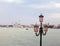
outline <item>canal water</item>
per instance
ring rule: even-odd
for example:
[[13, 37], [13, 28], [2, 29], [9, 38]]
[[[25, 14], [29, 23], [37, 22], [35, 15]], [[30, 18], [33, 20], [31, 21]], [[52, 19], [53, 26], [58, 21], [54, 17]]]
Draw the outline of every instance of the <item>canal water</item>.
[[[35, 36], [34, 31], [32, 28], [29, 28], [29, 30], [27, 30], [24, 28], [0, 28], [0, 46], [39, 46], [39, 41], [40, 41], [39, 37], [40, 39], [39, 35], [38, 37]], [[42, 42], [43, 46], [60, 46], [60, 29], [48, 29], [47, 35], [42, 37], [44, 38], [42, 39], [43, 41], [42, 40], [43, 44]]]

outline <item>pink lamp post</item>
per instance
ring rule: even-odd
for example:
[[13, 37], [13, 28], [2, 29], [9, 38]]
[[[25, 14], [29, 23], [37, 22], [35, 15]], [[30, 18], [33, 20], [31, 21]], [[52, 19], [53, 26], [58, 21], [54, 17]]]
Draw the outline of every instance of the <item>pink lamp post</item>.
[[[42, 26], [42, 24], [44, 16], [41, 14], [39, 17], [40, 27], [40, 29], [38, 25], [35, 25], [34, 28], [35, 35], [38, 36], [40, 35], [40, 46], [42, 46], [42, 35], [46, 35], [48, 28], [48, 26], [46, 25]], [[44, 29], [44, 30], [43, 31], [43, 29]]]

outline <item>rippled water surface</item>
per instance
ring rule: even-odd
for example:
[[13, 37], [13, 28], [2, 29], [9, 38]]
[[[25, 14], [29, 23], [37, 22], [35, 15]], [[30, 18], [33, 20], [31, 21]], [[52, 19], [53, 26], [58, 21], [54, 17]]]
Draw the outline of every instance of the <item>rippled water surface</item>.
[[[39, 38], [41, 37], [37, 36], [39, 37], [36, 37], [32, 28], [29, 28], [29, 30], [27, 30], [24, 28], [0, 28], [0, 46], [39, 46], [39, 43], [40, 39]], [[43, 37], [42, 41], [43, 39], [42, 43], [43, 41], [43, 46], [60, 46], [60, 29], [49, 29], [46, 36], [43, 36]]]

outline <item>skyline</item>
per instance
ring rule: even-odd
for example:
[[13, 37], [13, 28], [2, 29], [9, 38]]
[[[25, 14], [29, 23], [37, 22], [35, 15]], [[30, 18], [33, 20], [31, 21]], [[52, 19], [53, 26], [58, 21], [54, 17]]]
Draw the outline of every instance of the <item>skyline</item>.
[[39, 19], [38, 21], [39, 17], [38, 17], [42, 12], [42, 14], [44, 17], [44, 23], [51, 23], [56, 24], [60, 24], [60, 20], [59, 22], [60, 18], [60, 0], [55, 1], [57, 0], [0, 0], [0, 24], [14, 24], [16, 22], [23, 24], [32, 24], [39, 23]]

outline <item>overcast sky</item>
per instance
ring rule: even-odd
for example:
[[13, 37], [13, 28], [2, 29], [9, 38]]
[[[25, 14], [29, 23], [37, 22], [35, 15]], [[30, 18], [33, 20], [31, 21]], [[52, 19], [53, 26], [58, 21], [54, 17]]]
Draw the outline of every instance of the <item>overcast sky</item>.
[[32, 24], [39, 23], [38, 16], [42, 13], [44, 16], [44, 23], [51, 23], [56, 24], [60, 24], [60, 0], [0, 0], [0, 24], [14, 24], [16, 22], [23, 24]]

